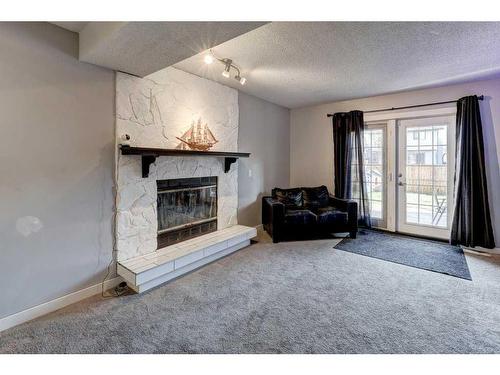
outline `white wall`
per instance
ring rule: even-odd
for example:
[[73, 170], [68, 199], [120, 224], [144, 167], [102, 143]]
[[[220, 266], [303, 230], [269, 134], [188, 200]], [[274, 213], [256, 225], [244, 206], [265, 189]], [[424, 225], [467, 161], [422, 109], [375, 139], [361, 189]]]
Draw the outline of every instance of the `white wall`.
[[239, 188], [238, 222], [244, 225], [255, 226], [261, 223], [261, 199], [263, 195], [269, 195], [273, 187], [288, 187], [290, 179], [290, 113], [289, 109], [276, 105], [250, 95], [239, 92], [239, 129], [238, 142], [240, 151], [252, 153], [251, 157], [247, 159], [239, 159], [239, 174], [238, 178]]
[[291, 177], [290, 175], [291, 186], [311, 186], [325, 184], [333, 192], [333, 148], [331, 119], [326, 117], [326, 113], [355, 110], [367, 110], [452, 100], [472, 94], [485, 95], [485, 100], [480, 103], [485, 147], [486, 170], [488, 182], [488, 190], [493, 224], [497, 246], [500, 245], [500, 172], [499, 168], [500, 152], [500, 79], [496, 79], [429, 89], [418, 90], [395, 94], [372, 97], [295, 109], [291, 110], [291, 140], [290, 149]]
[[112, 253], [113, 180], [114, 150], [114, 72], [77, 61], [78, 38], [76, 34], [47, 23], [0, 23], [0, 286], [0, 318], [98, 283], [102, 280]]

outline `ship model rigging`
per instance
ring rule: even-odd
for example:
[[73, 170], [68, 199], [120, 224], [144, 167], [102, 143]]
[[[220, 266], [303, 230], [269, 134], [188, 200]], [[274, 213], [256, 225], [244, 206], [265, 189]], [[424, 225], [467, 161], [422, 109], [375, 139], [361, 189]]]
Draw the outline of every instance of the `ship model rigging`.
[[207, 151], [212, 147], [218, 142], [214, 135], [209, 128], [207, 123], [203, 124], [200, 117], [195, 125], [194, 120], [189, 129], [180, 137], [175, 137], [182, 142], [176, 147], [179, 149], [186, 149], [187, 146], [190, 150]]

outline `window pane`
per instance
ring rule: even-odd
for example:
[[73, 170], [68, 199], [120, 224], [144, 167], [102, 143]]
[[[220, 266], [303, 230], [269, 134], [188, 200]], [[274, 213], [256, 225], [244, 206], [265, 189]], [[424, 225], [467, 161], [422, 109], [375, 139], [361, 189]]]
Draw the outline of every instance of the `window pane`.
[[374, 164], [382, 165], [383, 161], [383, 153], [382, 148], [372, 148], [371, 155], [371, 163]]
[[352, 198], [355, 199], [359, 199], [359, 193], [360, 195], [359, 188], [359, 183], [353, 183], [352, 186]]
[[447, 146], [443, 145], [445, 146], [436, 146], [435, 151], [434, 160], [434, 164], [437, 165], [446, 165], [447, 163]]
[[421, 185], [419, 188], [419, 204], [422, 205], [427, 205], [432, 206], [433, 201], [432, 188], [432, 187]]
[[433, 224], [437, 226], [443, 227], [447, 227], [447, 189], [445, 185], [441, 187], [434, 187], [433, 198]]
[[440, 227], [447, 227], [447, 211], [445, 210], [441, 210], [437, 207], [434, 207], [434, 225]]
[[372, 135], [372, 146], [375, 147], [382, 147], [383, 145], [383, 130], [381, 129], [376, 129], [378, 130], [373, 130]]
[[433, 220], [432, 219], [432, 206], [423, 205], [419, 205], [419, 224], [430, 225], [432, 225]]
[[419, 161], [420, 160], [419, 155], [419, 148], [414, 146], [411, 146], [407, 147], [407, 165], [416, 165], [420, 164]]
[[436, 144], [441, 145], [446, 145], [447, 143], [447, 127], [445, 126], [437, 126], [435, 127], [436, 135]]
[[448, 171], [446, 166], [435, 166], [434, 169], [434, 173], [433, 177], [435, 186], [436, 185], [445, 186], [447, 185], [447, 173]]
[[364, 146], [365, 148], [370, 146], [371, 144], [371, 131], [369, 130], [365, 130], [364, 133]]
[[418, 132], [416, 129], [412, 129], [410, 128], [408, 129], [407, 130], [407, 146], [418, 146]]
[[363, 161], [365, 165], [368, 164], [370, 164], [371, 156], [371, 148], [369, 147], [365, 147], [365, 149], [363, 151]]
[[358, 162], [357, 153], [353, 151], [352, 152], [352, 164], [357, 164]]
[[419, 133], [419, 142], [420, 146], [427, 145], [432, 145], [433, 139], [433, 131], [432, 127], [421, 127], [417, 130]]
[[418, 186], [416, 185], [406, 185], [406, 200], [407, 204], [418, 204]]
[[418, 224], [418, 205], [408, 204], [407, 203], [406, 212], [406, 221], [409, 223], [413, 223]]
[[410, 185], [418, 185], [419, 183], [419, 166], [412, 166], [408, 165], [406, 168], [406, 183]]
[[378, 201], [372, 201], [374, 200], [370, 201], [370, 213], [373, 218], [379, 219], [383, 219], [382, 210], [382, 202]]
[[360, 182], [359, 181], [357, 172], [357, 168], [351, 168], [351, 180], [353, 184], [356, 183]]

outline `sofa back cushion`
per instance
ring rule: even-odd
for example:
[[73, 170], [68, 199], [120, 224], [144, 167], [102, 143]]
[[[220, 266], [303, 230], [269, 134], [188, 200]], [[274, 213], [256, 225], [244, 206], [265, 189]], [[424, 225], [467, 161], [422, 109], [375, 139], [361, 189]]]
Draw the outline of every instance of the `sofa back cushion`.
[[303, 205], [306, 207], [315, 208], [320, 207], [324, 207], [329, 205], [329, 194], [328, 190], [326, 186], [323, 185], [318, 187], [306, 187], [302, 188], [303, 196]]
[[272, 197], [277, 200], [284, 204], [288, 208], [299, 207], [303, 207], [303, 191], [299, 188], [286, 189], [274, 188], [272, 191]]

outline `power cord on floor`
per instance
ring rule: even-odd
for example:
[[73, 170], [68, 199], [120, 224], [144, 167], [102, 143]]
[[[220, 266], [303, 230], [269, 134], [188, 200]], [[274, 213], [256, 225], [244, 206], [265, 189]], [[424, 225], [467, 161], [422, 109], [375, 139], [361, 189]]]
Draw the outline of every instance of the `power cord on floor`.
[[105, 282], [109, 276], [111, 272], [111, 267], [115, 260], [115, 256], [117, 252], [116, 243], [116, 236], [117, 214], [117, 189], [119, 178], [119, 171], [118, 167], [120, 159], [120, 153], [118, 153], [118, 157], [116, 161], [115, 178], [115, 203], [113, 219], [112, 236], [112, 256], [110, 261], [107, 267], [107, 272], [101, 283], [101, 298], [113, 298], [131, 294], [131, 290], [130, 290], [125, 282], [122, 282], [117, 286], [111, 290], [110, 290], [108, 294], [105, 294]]
[[121, 282], [120, 284], [108, 292], [107, 296], [104, 291], [102, 291], [101, 296], [105, 299], [110, 298], [114, 298], [127, 295], [132, 293], [132, 292], [125, 282]]

